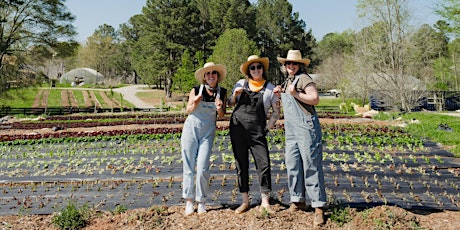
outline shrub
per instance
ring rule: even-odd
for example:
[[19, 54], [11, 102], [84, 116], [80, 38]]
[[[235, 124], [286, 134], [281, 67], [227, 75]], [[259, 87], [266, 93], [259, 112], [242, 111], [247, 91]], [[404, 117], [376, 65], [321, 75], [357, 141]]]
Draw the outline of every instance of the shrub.
[[71, 230], [78, 229], [85, 227], [87, 223], [88, 209], [86, 205], [82, 207], [78, 207], [74, 204], [73, 203], [69, 203], [65, 208], [61, 209], [61, 210], [58, 214], [53, 217], [52, 222], [54, 225], [60, 229], [67, 229]]

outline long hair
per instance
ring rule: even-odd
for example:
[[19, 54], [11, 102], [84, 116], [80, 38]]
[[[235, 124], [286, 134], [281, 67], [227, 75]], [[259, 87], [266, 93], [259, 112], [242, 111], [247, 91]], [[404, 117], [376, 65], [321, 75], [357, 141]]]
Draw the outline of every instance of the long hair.
[[[299, 63], [299, 68], [298, 70], [294, 75], [306, 74], [307, 73], [306, 71], [306, 67], [304, 63]], [[285, 77], [288, 77], [288, 73], [286, 68], [285, 65], [281, 65], [280, 68], [280, 70]]]
[[[267, 76], [266, 73], [265, 68], [262, 63], [258, 62], [261, 66], [262, 65], [263, 72], [262, 76], [264, 80], [267, 80]], [[252, 78], [249, 67], [251, 66], [248, 66], [248, 71], [247, 69], [248, 73], [248, 77], [252, 79]]]

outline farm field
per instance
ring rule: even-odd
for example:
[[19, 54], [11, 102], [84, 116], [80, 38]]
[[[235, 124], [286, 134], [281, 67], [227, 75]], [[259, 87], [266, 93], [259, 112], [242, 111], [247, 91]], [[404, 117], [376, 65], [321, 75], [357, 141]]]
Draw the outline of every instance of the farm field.
[[[182, 166], [180, 154], [180, 144], [181, 117], [173, 117], [176, 123], [170, 124], [152, 115], [153, 123], [75, 128], [53, 131], [49, 128], [8, 130], [9, 137], [20, 138], [16, 134], [22, 133], [22, 141], [4, 141], [0, 146], [0, 187], [2, 194], [0, 201], [0, 220], [13, 226], [16, 221], [24, 224], [25, 219], [32, 221], [31, 226], [42, 229], [51, 218], [52, 213], [59, 211], [71, 202], [75, 202], [79, 205], [87, 205], [102, 212], [101, 219], [94, 218], [93, 230], [103, 226], [119, 226], [136, 229], [155, 223], [160, 224], [156, 227], [187, 229], [191, 226], [195, 228], [207, 229], [216, 226], [215, 218], [225, 218], [232, 227], [263, 229], [301, 229], [311, 226], [313, 215], [311, 211], [291, 214], [286, 210], [289, 204], [283, 156], [284, 143], [282, 121], [277, 125], [278, 129], [271, 132], [269, 139], [272, 164], [272, 177], [273, 189], [271, 200], [277, 213], [267, 217], [261, 216], [256, 207], [259, 201], [256, 177], [251, 186], [252, 210], [246, 214], [235, 216], [232, 211], [240, 203], [235, 178], [236, 172], [225, 120], [218, 123], [219, 133], [215, 140], [212, 159], [209, 205], [212, 209], [207, 214], [182, 218], [183, 202], [181, 198], [181, 180]], [[381, 224], [406, 227], [410, 224], [424, 226], [428, 229], [445, 229], [441, 227], [459, 227], [460, 188], [458, 160], [435, 143], [411, 136], [385, 122], [375, 122], [368, 119], [336, 119], [322, 118], [324, 146], [324, 167], [327, 191], [330, 208], [327, 212], [329, 218], [324, 228], [337, 229], [347, 226], [374, 226], [380, 223], [368, 222], [355, 212], [365, 210], [368, 215], [386, 215]], [[343, 210], [351, 210], [349, 215], [356, 218], [342, 226], [333, 221], [339, 206]], [[44, 135], [48, 133], [60, 134], [61, 138], [29, 140], [37, 134]], [[119, 207], [127, 207], [126, 213], [110, 214]], [[446, 214], [437, 222], [429, 216], [442, 214]], [[111, 218], [120, 220], [113, 225], [103, 221]], [[152, 207], [164, 207], [158, 216]], [[78, 133], [78, 137], [66, 138], [71, 133]], [[388, 212], [396, 215], [388, 220]], [[33, 218], [42, 217], [42, 222]], [[135, 221], [131, 218], [144, 218]], [[256, 176], [253, 168], [251, 175]]]

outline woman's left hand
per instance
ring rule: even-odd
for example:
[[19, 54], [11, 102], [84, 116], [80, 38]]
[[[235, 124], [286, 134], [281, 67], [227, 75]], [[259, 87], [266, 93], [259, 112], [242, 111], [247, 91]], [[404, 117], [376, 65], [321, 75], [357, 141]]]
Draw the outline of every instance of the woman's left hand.
[[219, 99], [216, 98], [215, 101], [215, 105], [218, 111], [219, 110], [221, 109], [223, 105], [223, 101]]

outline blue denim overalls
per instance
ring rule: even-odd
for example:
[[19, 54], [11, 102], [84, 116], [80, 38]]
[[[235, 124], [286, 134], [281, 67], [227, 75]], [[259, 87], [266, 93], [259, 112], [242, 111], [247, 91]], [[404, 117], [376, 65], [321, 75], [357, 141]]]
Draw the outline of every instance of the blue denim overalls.
[[[313, 208], [326, 206], [326, 195], [324, 183], [324, 177], [322, 165], [322, 136], [321, 129], [317, 114], [308, 115], [303, 112], [295, 98], [291, 95], [287, 93], [282, 93], [281, 96], [284, 114], [284, 120], [286, 140], [286, 151], [285, 156], [290, 196], [291, 202], [306, 202], [306, 194], [311, 200], [311, 204]], [[299, 76], [298, 74], [292, 83], [294, 87], [298, 80]]]
[[253, 155], [259, 180], [260, 192], [267, 192], [271, 191], [271, 184], [270, 163], [265, 130], [266, 126], [266, 116], [263, 101], [263, 97], [268, 80], [261, 91], [255, 92], [249, 90], [247, 80], [244, 85], [244, 90], [239, 99], [230, 120], [230, 134], [233, 151], [236, 161], [238, 181], [239, 191], [242, 193], [249, 191], [249, 152]]
[[[195, 168], [196, 165], [196, 192], [195, 199], [199, 202], [205, 202], [209, 187], [208, 182], [210, 177], [209, 166], [210, 168], [209, 162], [216, 129], [216, 107], [214, 102], [206, 102], [202, 100], [196, 108], [187, 118], [184, 124], [181, 139], [181, 151], [183, 162], [183, 198], [188, 199], [193, 199]], [[202, 94], [204, 85], [200, 85], [199, 94]], [[220, 86], [216, 95], [216, 99], [220, 97]]]

